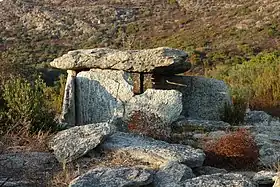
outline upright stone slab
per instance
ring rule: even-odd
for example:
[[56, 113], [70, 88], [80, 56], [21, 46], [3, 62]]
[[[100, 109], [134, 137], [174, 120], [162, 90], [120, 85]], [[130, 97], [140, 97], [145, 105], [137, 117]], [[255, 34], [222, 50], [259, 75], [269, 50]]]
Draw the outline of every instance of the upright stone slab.
[[191, 76], [156, 76], [155, 79], [155, 83], [153, 87], [156, 89], [173, 89], [181, 91], [183, 95], [183, 110], [182, 114], [187, 117], [192, 119], [213, 120], [221, 120], [221, 116], [223, 115], [224, 108], [226, 103], [231, 104], [229, 92], [227, 85], [222, 81], [203, 77]]
[[114, 118], [122, 117], [124, 112], [124, 102], [125, 102], [133, 97], [133, 85], [132, 80], [130, 74], [123, 71], [113, 70], [108, 70], [92, 69], [89, 71], [83, 71], [78, 74], [76, 80], [76, 114], [77, 124], [81, 125], [93, 123], [105, 122], [113, 119]]
[[68, 74], [66, 83], [65, 88], [63, 103], [62, 110], [61, 119], [60, 119], [62, 123], [66, 123], [69, 126], [75, 126], [76, 122], [75, 96], [75, 82], [76, 72], [71, 70], [68, 70], [67, 72]]

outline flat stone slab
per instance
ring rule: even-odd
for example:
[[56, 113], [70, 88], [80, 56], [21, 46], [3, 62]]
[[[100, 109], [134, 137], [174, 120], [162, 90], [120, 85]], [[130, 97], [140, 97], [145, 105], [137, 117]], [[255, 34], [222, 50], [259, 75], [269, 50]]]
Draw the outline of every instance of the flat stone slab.
[[129, 72], [137, 72], [165, 74], [175, 74], [184, 72], [190, 69], [191, 63], [186, 61], [188, 55], [183, 51], [175, 49], [164, 47], [159, 47], [161, 48], [138, 50], [129, 50], [123, 51], [114, 49], [104, 48], [99, 48], [83, 50], [79, 50], [71, 51], [58, 58], [51, 62], [51, 66], [61, 69], [70, 70], [78, 70], [89, 69], [93, 68], [104, 69], [123, 70]]
[[148, 171], [143, 169], [135, 168], [128, 168], [124, 167], [118, 168], [109, 168], [104, 167], [100, 168], [97, 168], [89, 171], [85, 174], [75, 179], [70, 183], [69, 187], [118, 187], [139, 186], [146, 186], [152, 182], [153, 178], [152, 174]]
[[161, 166], [173, 161], [185, 164], [191, 168], [203, 166], [202, 165], [205, 158], [205, 155], [203, 151], [199, 149], [195, 149], [191, 147], [186, 145], [174, 144], [170, 144], [166, 142], [152, 139], [153, 138], [144, 137], [139, 135], [120, 132], [117, 132], [108, 138], [99, 146], [106, 151], [111, 151], [135, 158], [151, 164]]
[[208, 132], [223, 130], [226, 130], [231, 127], [230, 124], [222, 121], [204, 120], [186, 119], [181, 119], [183, 120], [178, 120], [178, 121], [172, 124], [172, 126], [175, 132], [189, 132], [198, 130]]

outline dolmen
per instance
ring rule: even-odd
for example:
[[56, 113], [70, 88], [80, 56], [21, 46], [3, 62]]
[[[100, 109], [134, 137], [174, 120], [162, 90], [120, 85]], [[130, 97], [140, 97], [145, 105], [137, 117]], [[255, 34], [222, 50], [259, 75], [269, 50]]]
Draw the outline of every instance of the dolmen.
[[172, 123], [182, 116], [193, 119], [212, 120], [220, 120], [222, 112], [226, 104], [231, 103], [227, 85], [223, 81], [195, 76], [184, 76], [183, 73], [189, 70], [191, 66], [187, 53], [181, 50], [165, 47], [159, 47], [161, 48], [137, 50], [121, 50], [105, 48], [85, 49], [71, 51], [58, 58], [51, 62], [51, 66], [58, 69], [67, 70], [68, 75], [65, 90], [63, 105], [63, 111], [60, 120], [70, 126], [74, 126], [95, 123], [107, 122], [114, 119], [128, 120], [131, 115], [138, 112], [152, 114], [163, 123]]

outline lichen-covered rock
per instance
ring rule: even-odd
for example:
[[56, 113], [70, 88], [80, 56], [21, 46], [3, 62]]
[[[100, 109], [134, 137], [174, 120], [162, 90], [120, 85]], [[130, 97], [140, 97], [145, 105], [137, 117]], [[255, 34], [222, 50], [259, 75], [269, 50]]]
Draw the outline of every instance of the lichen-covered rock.
[[272, 118], [273, 117], [263, 111], [249, 111], [248, 113], [247, 111], [244, 121], [246, 123], [252, 125], [256, 123], [267, 123], [267, 124], [271, 122]]
[[100, 48], [84, 50], [79, 50], [71, 51], [61, 57], [58, 58], [51, 62], [51, 66], [62, 69], [80, 70], [93, 68], [102, 69], [123, 70], [129, 72], [162, 73], [173, 74], [185, 72], [186, 70], [190, 69], [191, 63], [186, 61], [187, 55], [184, 51], [179, 50], [165, 47], [160, 48], [139, 50], [131, 50], [123, 51], [114, 49], [104, 48]]
[[171, 187], [182, 186], [182, 182], [188, 179], [195, 177], [195, 176], [192, 171], [192, 169], [183, 164], [181, 164], [177, 162], [170, 162], [165, 165], [166, 166], [161, 167], [157, 173], [156, 174], [154, 180], [154, 186], [157, 187]]
[[125, 133], [121, 132], [117, 132], [108, 138], [99, 146], [106, 151], [112, 151], [123, 155], [132, 157], [158, 166], [168, 164], [166, 163], [174, 161], [176, 162], [183, 163], [190, 167], [197, 167], [202, 166], [203, 162], [205, 158], [205, 155], [203, 151], [199, 149], [195, 149], [189, 146], [177, 144], [170, 144], [166, 142], [152, 139], [152, 138], [145, 137], [133, 134]]
[[136, 187], [145, 186], [151, 183], [153, 180], [152, 174], [148, 171], [143, 169], [135, 168], [127, 168], [123, 167], [117, 168], [108, 168], [104, 167], [106, 168], [99, 168], [93, 169], [89, 171], [85, 174], [75, 179], [70, 183], [69, 187], [121, 187], [134, 186]]
[[56, 157], [58, 161], [63, 162], [69, 162], [74, 160], [84, 155], [91, 150], [101, 143], [106, 137], [110, 135], [114, 132], [114, 128], [111, 124], [105, 123], [98, 123], [96, 124], [91, 124], [82, 126], [78, 126], [59, 132], [51, 139], [49, 143], [49, 147], [53, 150]]
[[66, 123], [69, 126], [75, 126], [76, 122], [76, 115], [75, 96], [75, 82], [76, 72], [74, 71], [68, 70], [67, 72], [68, 74], [66, 83], [65, 88], [63, 103], [62, 110], [61, 119], [60, 119], [62, 123]]
[[105, 70], [93, 69], [89, 71], [84, 71], [77, 74], [76, 80], [76, 114], [77, 124], [81, 125], [93, 123], [105, 122], [109, 121], [113, 118], [119, 118], [123, 117], [124, 107], [122, 103], [132, 98], [133, 94], [133, 85], [132, 80], [130, 74], [122, 71], [112, 70]]
[[202, 176], [186, 180], [184, 183], [184, 187], [257, 187], [257, 185], [255, 184], [246, 177], [239, 174], [229, 173], [227, 174], [220, 174], [206, 175], [202, 175]]
[[173, 90], [158, 90], [148, 89], [142, 94], [132, 97], [125, 105], [125, 115], [124, 117], [125, 121], [130, 121], [133, 114], [138, 111], [146, 114], [147, 115], [153, 115], [159, 120], [154, 123], [161, 123], [169, 125], [173, 122], [178, 119], [182, 111], [182, 95], [179, 91]]

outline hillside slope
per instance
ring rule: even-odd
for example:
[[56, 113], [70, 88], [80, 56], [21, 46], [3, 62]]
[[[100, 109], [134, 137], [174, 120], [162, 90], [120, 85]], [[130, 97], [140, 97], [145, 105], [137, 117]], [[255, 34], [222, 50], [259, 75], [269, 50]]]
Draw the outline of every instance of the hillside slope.
[[280, 4], [279, 0], [238, 1], [232, 1], [210, 0], [203, 1], [185, 0], [143, 0], [139, 1], [133, 0], [57, 0], [2, 0], [0, 4], [0, 65], [6, 72], [15, 71], [17, 66], [39, 64], [50, 61], [56, 57], [71, 49], [101, 47], [126, 48], [148, 48], [160, 46], [167, 46], [190, 50], [199, 50], [205, 53], [217, 52], [232, 55], [246, 55], [250, 53], [257, 53], [263, 50], [280, 49], [280, 26], [278, 22], [280, 15]]

